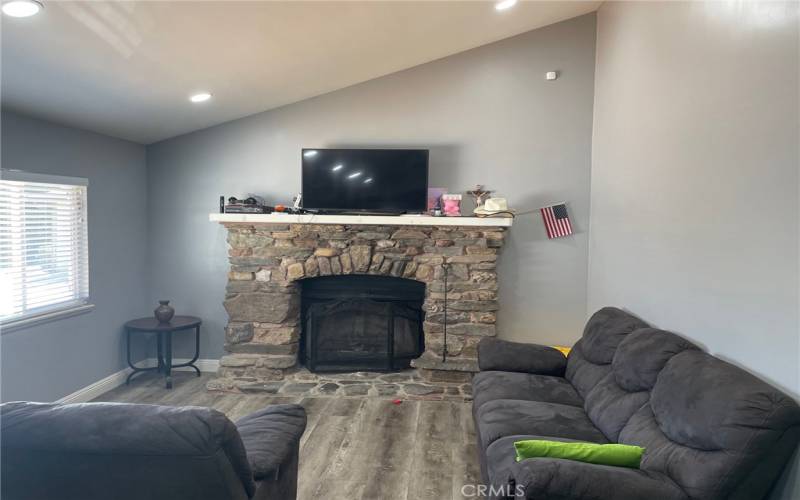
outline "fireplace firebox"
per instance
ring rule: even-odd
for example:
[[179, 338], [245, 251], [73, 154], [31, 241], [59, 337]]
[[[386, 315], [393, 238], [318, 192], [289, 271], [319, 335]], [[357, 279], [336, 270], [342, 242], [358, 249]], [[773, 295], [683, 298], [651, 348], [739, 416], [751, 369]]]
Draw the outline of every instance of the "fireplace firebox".
[[300, 358], [310, 371], [351, 371], [356, 370], [387, 371], [408, 368], [412, 360], [420, 356], [424, 350], [423, 322], [425, 317], [422, 308], [425, 296], [425, 284], [414, 280], [394, 277], [365, 275], [346, 275], [310, 278], [301, 281], [301, 327]]

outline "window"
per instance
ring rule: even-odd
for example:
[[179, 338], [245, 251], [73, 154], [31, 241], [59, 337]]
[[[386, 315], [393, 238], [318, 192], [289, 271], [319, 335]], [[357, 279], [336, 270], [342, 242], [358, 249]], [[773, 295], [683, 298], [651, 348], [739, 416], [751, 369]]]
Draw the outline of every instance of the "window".
[[51, 317], [87, 306], [89, 295], [87, 219], [87, 179], [43, 175], [4, 170], [0, 179], [0, 323], [5, 327], [39, 318]]

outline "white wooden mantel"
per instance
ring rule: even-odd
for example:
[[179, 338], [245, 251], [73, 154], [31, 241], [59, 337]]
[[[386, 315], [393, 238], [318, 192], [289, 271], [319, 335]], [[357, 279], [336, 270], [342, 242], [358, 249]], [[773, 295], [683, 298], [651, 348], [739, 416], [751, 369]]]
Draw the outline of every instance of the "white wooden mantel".
[[212, 213], [208, 215], [210, 221], [224, 223], [240, 223], [255, 224], [259, 223], [274, 224], [330, 224], [353, 225], [380, 225], [413, 226], [506, 227], [512, 227], [513, 218], [499, 217], [439, 217], [420, 215], [387, 216], [371, 215], [327, 215], [305, 214], [300, 215], [279, 213], [265, 214], [254, 214]]

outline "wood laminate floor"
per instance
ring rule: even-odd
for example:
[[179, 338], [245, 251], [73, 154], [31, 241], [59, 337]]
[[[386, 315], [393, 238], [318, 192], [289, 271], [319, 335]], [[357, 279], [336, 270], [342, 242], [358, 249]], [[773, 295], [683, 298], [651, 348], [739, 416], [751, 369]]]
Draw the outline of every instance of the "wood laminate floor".
[[[430, 500], [475, 498], [462, 494], [462, 486], [479, 484], [480, 478], [470, 403], [447, 401], [409, 400], [395, 406], [390, 400], [366, 397], [361, 399], [292, 397], [268, 395], [242, 395], [207, 391], [204, 386], [213, 375], [208, 374], [198, 377], [188, 372], [174, 373], [174, 389], [164, 389], [163, 379], [150, 374], [139, 375], [130, 386], [121, 386], [98, 397], [95, 401], [132, 402], [181, 406], [186, 405], [214, 407], [233, 420], [269, 404], [298, 403], [305, 407], [308, 415], [308, 426], [301, 442], [298, 499], [303, 500]], [[464, 491], [469, 495], [473, 490], [468, 488]]]

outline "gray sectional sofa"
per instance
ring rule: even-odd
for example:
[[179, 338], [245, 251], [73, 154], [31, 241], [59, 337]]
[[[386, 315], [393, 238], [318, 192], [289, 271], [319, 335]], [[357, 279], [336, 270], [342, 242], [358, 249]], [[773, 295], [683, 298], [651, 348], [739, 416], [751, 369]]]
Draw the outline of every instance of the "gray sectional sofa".
[[13, 402], [0, 405], [1, 440], [0, 449], [2, 456], [0, 496], [4, 500], [141, 500], [145, 499], [194, 500], [292, 500], [296, 497], [299, 443], [306, 426], [306, 412], [300, 405], [272, 405], [245, 416], [234, 424], [221, 412], [205, 407], [173, 407], [137, 404], [107, 403], [67, 404]]
[[[483, 479], [492, 498], [631, 500], [686, 499], [706, 500], [725, 499], [757, 500], [765, 497], [800, 441], [800, 407], [791, 397], [743, 370], [706, 353], [682, 337], [652, 327], [618, 308], [604, 308], [593, 315], [567, 358], [554, 348], [485, 338], [479, 345], [480, 372], [473, 378], [473, 409]], [[535, 439], [632, 444], [646, 448], [640, 469], [604, 466], [557, 459], [537, 458], [516, 462], [513, 442], [524, 439]]]

